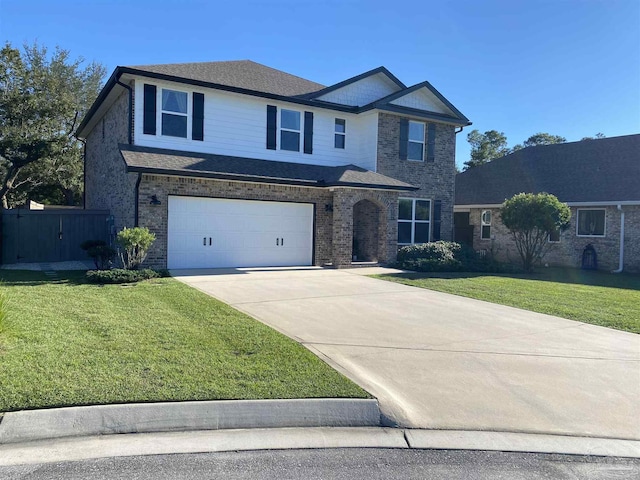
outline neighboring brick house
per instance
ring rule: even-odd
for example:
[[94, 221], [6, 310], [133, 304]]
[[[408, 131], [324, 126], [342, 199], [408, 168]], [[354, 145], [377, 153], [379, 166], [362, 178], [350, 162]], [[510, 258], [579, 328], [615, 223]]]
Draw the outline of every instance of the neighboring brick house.
[[157, 236], [146, 262], [150, 267], [201, 268], [306, 265], [349, 266], [353, 260], [384, 263], [394, 261], [398, 245], [452, 238], [456, 130], [471, 123], [427, 82], [407, 87], [383, 67], [328, 87], [249, 61], [117, 67], [78, 130], [78, 136], [86, 141], [85, 170], [85, 208], [110, 210], [116, 230], [126, 226], [146, 226]]
[[568, 230], [549, 238], [550, 251], [543, 260], [550, 265], [581, 267], [584, 250], [589, 244], [595, 249], [598, 266], [601, 270], [640, 272], [640, 135], [624, 136], [526, 148], [481, 166], [472, 168], [456, 176], [456, 198], [455, 202], [456, 236], [459, 241], [468, 232], [475, 250], [491, 251], [501, 260], [520, 261], [513, 239], [500, 220], [500, 209], [504, 201], [518, 193], [551, 193], [570, 206], [572, 215]]

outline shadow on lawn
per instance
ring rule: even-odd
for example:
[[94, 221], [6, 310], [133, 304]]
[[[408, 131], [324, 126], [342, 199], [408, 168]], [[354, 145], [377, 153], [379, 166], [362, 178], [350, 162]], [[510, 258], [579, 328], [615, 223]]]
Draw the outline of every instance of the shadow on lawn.
[[541, 268], [529, 274], [523, 273], [514, 274], [470, 272], [417, 272], [413, 273], [382, 275], [389, 277], [416, 279], [426, 278], [449, 279], [475, 278], [482, 277], [499, 277], [560, 283], [615, 288], [633, 290], [640, 290], [640, 274], [615, 274], [599, 271], [592, 271], [568, 268]]
[[85, 275], [85, 271], [56, 271], [56, 277], [50, 277], [41, 271], [13, 270], [0, 270], [0, 285], [7, 287], [16, 286], [37, 286], [49, 284], [86, 285]]

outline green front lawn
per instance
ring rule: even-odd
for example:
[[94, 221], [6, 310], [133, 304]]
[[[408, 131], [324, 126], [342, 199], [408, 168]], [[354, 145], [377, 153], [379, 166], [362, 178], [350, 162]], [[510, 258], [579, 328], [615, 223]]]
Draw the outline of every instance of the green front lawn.
[[0, 287], [7, 299], [9, 318], [0, 328], [0, 412], [47, 407], [128, 402], [325, 397], [367, 397], [367, 393], [328, 366], [302, 346], [225, 304], [170, 278], [147, 281], [129, 286], [114, 285], [102, 286], [85, 284], [83, 273], [58, 272], [60, 280], [51, 281], [39, 272], [0, 271]]
[[455, 273], [418, 273], [391, 275], [377, 275], [378, 278], [414, 286], [473, 298], [490, 302], [557, 316], [640, 334], [640, 275], [615, 274], [569, 269], [550, 268], [540, 270], [532, 274], [511, 275], [499, 274]]

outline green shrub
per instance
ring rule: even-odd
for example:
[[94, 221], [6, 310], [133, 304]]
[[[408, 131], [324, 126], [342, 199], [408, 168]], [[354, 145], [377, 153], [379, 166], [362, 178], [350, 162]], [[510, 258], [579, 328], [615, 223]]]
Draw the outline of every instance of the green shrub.
[[125, 269], [133, 270], [138, 269], [140, 265], [146, 257], [148, 250], [155, 240], [155, 234], [151, 233], [148, 228], [144, 227], [126, 228], [117, 233], [117, 241], [121, 247], [120, 256], [122, 263]]
[[83, 250], [87, 251], [88, 256], [93, 259], [96, 269], [101, 270], [106, 270], [110, 267], [116, 254], [116, 250], [109, 246], [103, 240], [88, 240], [79, 245]]
[[89, 283], [100, 284], [111, 284], [132, 283], [154, 278], [160, 277], [159, 273], [151, 269], [132, 270], [122, 269], [113, 269], [109, 270], [94, 270], [86, 272], [86, 278]]
[[440, 241], [401, 247], [398, 252], [398, 263], [401, 268], [419, 271], [430, 271], [434, 272], [451, 271], [460, 271], [462, 268], [462, 263], [455, 257], [461, 248], [460, 244], [453, 242]]
[[403, 269], [424, 272], [460, 272], [515, 273], [520, 269], [512, 265], [500, 263], [494, 260], [491, 255], [481, 256], [469, 246], [453, 242], [439, 241], [430, 243], [401, 247], [398, 252], [397, 261], [397, 266]]

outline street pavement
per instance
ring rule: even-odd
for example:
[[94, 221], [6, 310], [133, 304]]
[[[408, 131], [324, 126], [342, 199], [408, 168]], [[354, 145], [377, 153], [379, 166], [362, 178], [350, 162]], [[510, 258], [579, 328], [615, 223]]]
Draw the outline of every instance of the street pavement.
[[381, 479], [447, 479], [483, 480], [496, 478], [525, 480], [544, 479], [574, 479], [593, 480], [638, 478], [640, 474], [640, 460], [629, 459], [494, 452], [375, 449], [344, 449], [265, 451], [120, 457], [71, 462], [0, 467], [0, 480], [111, 480], [116, 479], [139, 480], [197, 480], [226, 479], [278, 480]]
[[381, 410], [390, 424], [414, 428], [521, 432], [639, 440], [640, 434], [640, 336], [615, 330], [480, 301], [369, 278], [365, 274], [394, 271], [385, 269], [336, 270], [315, 268], [277, 269], [172, 271], [176, 278], [233, 306], [300, 342], [378, 398]]

